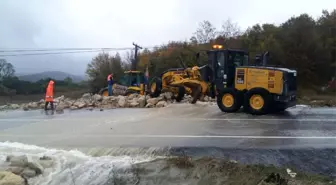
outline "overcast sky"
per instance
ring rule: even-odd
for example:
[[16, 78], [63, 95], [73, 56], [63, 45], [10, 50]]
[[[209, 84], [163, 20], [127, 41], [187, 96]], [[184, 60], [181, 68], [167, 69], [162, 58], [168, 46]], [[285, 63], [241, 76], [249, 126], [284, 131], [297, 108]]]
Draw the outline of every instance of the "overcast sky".
[[[133, 42], [146, 46], [158, 45], [173, 40], [184, 40], [189, 38], [202, 20], [208, 20], [219, 28], [221, 23], [229, 18], [233, 21], [238, 23], [243, 30], [257, 23], [273, 23], [278, 24], [288, 19], [289, 17], [303, 13], [308, 13], [315, 18], [321, 15], [322, 9], [333, 10], [336, 6], [336, 0], [309, 1], [305, 0], [281, 0], [271, 2], [267, 0], [53, 0], [49, 1], [43, 0], [0, 0], [0, 50], [4, 48], [54, 48], [131, 47]], [[68, 72], [74, 74], [84, 74], [87, 64], [95, 54], [92, 53], [82, 53], [78, 54], [70, 54], [39, 56], [1, 57], [14, 64], [17, 73], [29, 73], [54, 70]]]

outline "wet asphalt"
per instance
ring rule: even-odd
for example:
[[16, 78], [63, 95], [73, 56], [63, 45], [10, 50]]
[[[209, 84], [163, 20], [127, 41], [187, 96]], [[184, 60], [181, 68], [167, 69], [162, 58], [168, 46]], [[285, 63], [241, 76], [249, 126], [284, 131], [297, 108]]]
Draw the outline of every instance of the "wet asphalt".
[[240, 112], [236, 113], [222, 113], [216, 105], [210, 105], [206, 103], [199, 102], [195, 105], [185, 104], [172, 104], [168, 107], [159, 109], [117, 109], [100, 111], [94, 110], [67, 111], [63, 114], [59, 114], [41, 111], [22, 111], [0, 112], [0, 142], [8, 141], [57, 148], [81, 148], [100, 147], [104, 148], [123, 147], [169, 147], [172, 155], [191, 155], [197, 157], [208, 156], [233, 159], [243, 163], [259, 163], [290, 167], [303, 171], [327, 175], [336, 178], [336, 108], [311, 108], [303, 106], [299, 106], [278, 114], [259, 116], [254, 116]]

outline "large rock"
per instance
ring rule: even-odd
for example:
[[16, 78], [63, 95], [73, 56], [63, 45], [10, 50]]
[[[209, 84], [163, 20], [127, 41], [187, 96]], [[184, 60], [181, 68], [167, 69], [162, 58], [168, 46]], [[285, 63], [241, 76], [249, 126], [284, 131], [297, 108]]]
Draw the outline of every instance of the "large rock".
[[102, 101], [103, 99], [104, 98], [100, 95], [98, 94], [94, 94], [96, 95], [93, 95], [93, 99], [96, 101]]
[[60, 104], [56, 106], [56, 111], [57, 113], [61, 113], [64, 112], [64, 108], [65, 109], [67, 105], [63, 104], [65, 103], [60, 103]]
[[75, 110], [79, 108], [75, 106], [70, 106], [71, 111], [72, 110]]
[[39, 163], [35, 162], [28, 162], [27, 166], [29, 166], [27, 167], [35, 171], [36, 175], [42, 174], [43, 170], [43, 168]]
[[44, 169], [48, 168], [52, 168], [54, 164], [55, 163], [51, 160], [40, 160], [39, 163]]
[[62, 96], [55, 98], [54, 97], [54, 102], [58, 103], [62, 101], [64, 101], [65, 98], [63, 94]]
[[146, 106], [145, 96], [140, 96], [137, 102], [139, 103], [139, 107], [142, 108]]
[[156, 107], [161, 108], [161, 107], [165, 107], [169, 104], [165, 101], [159, 101], [156, 105]]
[[4, 110], [7, 109], [8, 106], [6, 105], [2, 105], [1, 107], [0, 105], [0, 110]]
[[73, 106], [75, 106], [79, 108], [82, 108], [86, 106], [86, 103], [82, 101], [78, 101], [74, 103]]
[[128, 105], [131, 107], [138, 107], [139, 105], [139, 103], [135, 101], [132, 102]]
[[124, 96], [120, 96], [118, 102], [118, 106], [121, 107], [125, 107], [127, 102], [126, 103], [126, 98]]
[[14, 173], [6, 171], [0, 171], [0, 185], [26, 185], [25, 180], [20, 176], [19, 175], [15, 175]]
[[26, 167], [28, 164], [28, 160], [27, 156], [23, 155], [19, 156], [8, 156], [6, 160], [6, 161], [10, 162], [10, 166]]
[[152, 108], [156, 105], [154, 105], [150, 103], [146, 103], [148, 104], [144, 107], [148, 108]]
[[27, 108], [34, 109], [35, 109], [39, 107], [39, 106], [37, 102], [30, 102], [27, 106], [29, 107]]
[[157, 98], [151, 98], [147, 100], [147, 103], [149, 103], [153, 105], [156, 105], [159, 101], [159, 99]]
[[[20, 107], [20, 105], [16, 104], [11, 104], [7, 106], [8, 109], [12, 109], [13, 110], [21, 108]], [[1, 109], [1, 108], [0, 107], [0, 109]]]
[[31, 178], [36, 176], [37, 175], [35, 171], [29, 168], [26, 168], [22, 171], [21, 175], [27, 178]]
[[164, 99], [169, 100], [171, 100], [173, 95], [171, 92], [166, 92], [162, 94]]
[[129, 100], [131, 100], [135, 98], [138, 98], [139, 94], [133, 93], [134, 94], [130, 94], [127, 98]]
[[13, 173], [17, 175], [20, 175], [24, 169], [24, 167], [13, 166], [9, 166], [6, 171], [12, 172]]
[[91, 97], [90, 93], [86, 93], [82, 95], [82, 99], [91, 99]]

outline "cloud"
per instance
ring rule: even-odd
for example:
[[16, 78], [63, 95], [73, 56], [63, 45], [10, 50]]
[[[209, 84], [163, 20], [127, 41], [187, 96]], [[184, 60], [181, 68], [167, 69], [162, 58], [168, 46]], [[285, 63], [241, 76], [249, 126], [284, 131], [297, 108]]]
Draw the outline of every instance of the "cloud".
[[[189, 38], [196, 29], [201, 20], [210, 20], [215, 26], [220, 27], [221, 23], [229, 18], [238, 23], [244, 29], [256, 23], [263, 23], [267, 22], [279, 24], [291, 16], [306, 12], [316, 17], [321, 14], [323, 8], [332, 7], [334, 0], [329, 0], [314, 2], [309, 2], [301, 0], [295, 1], [286, 0], [273, 2], [262, 0], [247, 1], [243, 0], [230, 1], [226, 0], [210, 0], [204, 1], [182, 0], [144, 0], [140, 1], [134, 0], [60, 0], [54, 1], [32, 0], [2, 0], [0, 4], [0, 48], [45, 48], [108, 47], [131, 47], [133, 41], [143, 46], [150, 46], [165, 43], [171, 40], [184, 40]], [[83, 74], [87, 64], [95, 54], [91, 53], [81, 53], [78, 54], [9, 57], [5, 58], [13, 64], [18, 72], [38, 72], [48, 70], [57, 70], [79, 74]]]

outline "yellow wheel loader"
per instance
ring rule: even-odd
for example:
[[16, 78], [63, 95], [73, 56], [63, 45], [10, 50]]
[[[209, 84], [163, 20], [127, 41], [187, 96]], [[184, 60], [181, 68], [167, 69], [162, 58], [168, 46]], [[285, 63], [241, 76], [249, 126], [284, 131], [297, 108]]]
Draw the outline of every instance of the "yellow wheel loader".
[[[135, 93], [143, 95], [145, 91], [144, 77], [144, 73], [140, 71], [125, 71], [123, 76], [118, 83], [113, 84], [112, 88], [113, 90], [113, 94], [116, 95], [129, 95]], [[106, 86], [105, 88], [101, 89], [99, 93], [100, 94], [103, 96], [108, 96], [108, 90]]]
[[249, 61], [249, 56], [247, 51], [240, 50], [222, 49], [222, 47], [214, 47], [214, 49], [206, 51], [208, 58], [209, 65], [212, 70], [211, 75], [211, 80], [215, 85], [216, 94], [218, 107], [224, 112], [236, 112], [243, 106], [244, 110], [249, 113], [258, 115], [265, 114], [276, 111], [282, 111], [289, 107], [296, 106], [296, 89], [297, 91], [296, 79], [297, 71], [291, 69], [267, 66], [268, 52], [263, 55], [256, 56], [255, 60], [256, 66], [248, 65]]

